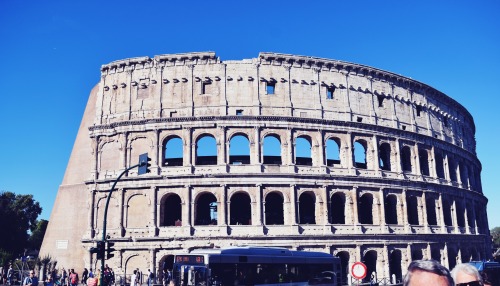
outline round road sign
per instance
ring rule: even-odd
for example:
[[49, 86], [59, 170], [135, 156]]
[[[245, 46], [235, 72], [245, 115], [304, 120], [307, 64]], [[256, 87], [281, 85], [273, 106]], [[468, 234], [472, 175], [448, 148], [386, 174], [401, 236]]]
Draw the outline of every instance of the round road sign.
[[358, 279], [362, 279], [366, 277], [367, 272], [367, 268], [365, 264], [361, 262], [355, 262], [352, 266], [351, 273], [354, 278]]

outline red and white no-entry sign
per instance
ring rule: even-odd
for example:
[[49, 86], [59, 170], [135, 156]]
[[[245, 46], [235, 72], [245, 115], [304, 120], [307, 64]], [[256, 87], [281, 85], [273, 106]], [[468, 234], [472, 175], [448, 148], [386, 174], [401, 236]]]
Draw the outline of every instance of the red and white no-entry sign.
[[365, 264], [361, 262], [356, 262], [352, 265], [351, 272], [352, 276], [357, 279], [362, 279], [366, 277], [367, 272], [367, 268]]

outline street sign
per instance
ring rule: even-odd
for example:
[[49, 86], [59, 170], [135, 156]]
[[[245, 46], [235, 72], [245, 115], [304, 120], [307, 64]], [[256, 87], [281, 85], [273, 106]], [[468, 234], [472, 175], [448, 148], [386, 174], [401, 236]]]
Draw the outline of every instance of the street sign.
[[367, 268], [365, 264], [361, 262], [355, 262], [352, 266], [351, 273], [353, 277], [359, 280], [365, 278], [367, 274]]

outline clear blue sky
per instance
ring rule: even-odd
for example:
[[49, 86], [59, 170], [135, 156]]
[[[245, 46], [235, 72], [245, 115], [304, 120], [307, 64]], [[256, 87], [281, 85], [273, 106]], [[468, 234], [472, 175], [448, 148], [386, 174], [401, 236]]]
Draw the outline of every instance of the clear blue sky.
[[475, 119], [478, 156], [482, 163], [483, 190], [489, 201], [488, 208], [490, 227], [500, 226], [500, 191], [495, 180], [500, 177], [500, 158], [498, 145], [500, 140], [500, 88], [500, 1], [221, 1], [36, 1], [0, 0], [0, 190], [33, 195], [43, 206], [42, 218], [48, 219], [63, 175], [91, 88], [100, 80], [100, 65], [123, 58], [195, 51], [215, 51], [222, 60], [252, 58], [262, 51], [314, 56], [353, 62], [379, 68], [419, 80], [449, 95], [468, 109]]

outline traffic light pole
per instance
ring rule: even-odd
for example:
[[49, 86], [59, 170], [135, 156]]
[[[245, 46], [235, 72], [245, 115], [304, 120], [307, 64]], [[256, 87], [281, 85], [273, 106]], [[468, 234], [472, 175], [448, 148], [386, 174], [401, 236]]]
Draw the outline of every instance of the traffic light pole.
[[[125, 173], [126, 173], [130, 170], [143, 165], [145, 163], [141, 162], [140, 163], [130, 167], [124, 170], [118, 177], [114, 182], [108, 194], [104, 211], [103, 220], [103, 228], [102, 243], [104, 244], [106, 241], [106, 235], [107, 213], [110, 200], [112, 193], [114, 190], [117, 183]], [[101, 266], [101, 270], [99, 282], [100, 286], [103, 286], [104, 274], [105, 258], [106, 260], [105, 254], [106, 250], [105, 249], [103, 254], [102, 252]]]

